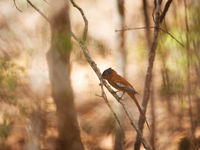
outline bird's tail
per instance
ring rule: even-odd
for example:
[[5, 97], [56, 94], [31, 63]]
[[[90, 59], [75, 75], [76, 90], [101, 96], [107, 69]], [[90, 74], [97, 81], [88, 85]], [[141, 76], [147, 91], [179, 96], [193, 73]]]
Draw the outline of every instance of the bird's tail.
[[150, 130], [151, 132], [150, 127], [146, 119], [146, 117], [138, 102], [134, 94], [135, 93], [129, 92], [126, 93], [134, 100], [134, 101], [136, 105], [139, 110], [140, 114], [143, 116], [149, 130], [149, 132]]

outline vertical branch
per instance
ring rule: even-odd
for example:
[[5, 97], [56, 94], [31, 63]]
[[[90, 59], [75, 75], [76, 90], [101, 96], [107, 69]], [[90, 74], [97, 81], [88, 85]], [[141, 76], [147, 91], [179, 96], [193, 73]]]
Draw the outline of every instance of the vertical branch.
[[194, 148], [195, 145], [194, 144], [195, 137], [194, 136], [194, 132], [195, 128], [194, 130], [193, 116], [192, 109], [191, 94], [191, 88], [190, 83], [191, 85], [190, 78], [190, 62], [191, 64], [190, 59], [190, 51], [189, 36], [189, 28], [188, 21], [187, 6], [186, 0], [184, 0], [184, 5], [185, 15], [185, 19], [186, 35], [186, 45], [187, 61], [187, 97], [189, 104], [189, 113], [190, 119], [191, 131], [191, 135], [192, 147]]
[[[152, 89], [151, 94], [152, 92], [151, 99], [151, 115], [152, 119], [151, 126], [152, 130], [151, 131], [151, 137], [150, 141], [152, 149], [153, 150], [155, 150], [155, 110], [154, 97], [154, 93], [153, 84], [152, 85]], [[147, 28], [145, 34], [146, 34], [147, 46], [149, 50], [151, 46], [151, 34], [149, 26], [150, 28], [150, 24], [148, 12], [148, 2], [147, 0], [143, 0], [143, 4], [144, 20], [145, 25]], [[153, 78], [152, 81], [153, 82]]]
[[[155, 25], [153, 41], [149, 54], [148, 66], [146, 75], [144, 89], [144, 93], [142, 105], [144, 108], [144, 113], [146, 113], [146, 110], [150, 95], [150, 89], [152, 77], [153, 63], [154, 65], [155, 54], [157, 46], [158, 37], [160, 21], [160, 13], [162, 0], [159, 0], [156, 6], [155, 15]], [[138, 134], [137, 134], [135, 146], [135, 150], [139, 150], [140, 148], [141, 143]], [[139, 120], [139, 127], [142, 132], [144, 125], [144, 120], [142, 116], [143, 115], [140, 115]]]

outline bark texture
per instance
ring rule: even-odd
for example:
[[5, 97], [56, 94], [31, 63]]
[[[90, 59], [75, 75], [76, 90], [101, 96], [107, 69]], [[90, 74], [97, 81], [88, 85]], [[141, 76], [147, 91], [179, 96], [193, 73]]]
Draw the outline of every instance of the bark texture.
[[79, 128], [77, 120], [77, 117], [74, 105], [74, 100], [70, 77], [70, 54], [71, 50], [70, 29], [70, 23], [68, 11], [68, 4], [64, 3], [64, 5], [59, 9], [54, 11], [56, 12], [50, 20], [51, 24], [51, 30], [52, 34], [51, 45], [50, 49], [47, 54], [47, 60], [49, 69], [50, 81], [52, 85], [52, 95], [57, 108], [57, 123], [59, 135], [58, 143], [59, 147], [58, 149], [67, 150], [82, 150], [84, 149], [81, 141]]

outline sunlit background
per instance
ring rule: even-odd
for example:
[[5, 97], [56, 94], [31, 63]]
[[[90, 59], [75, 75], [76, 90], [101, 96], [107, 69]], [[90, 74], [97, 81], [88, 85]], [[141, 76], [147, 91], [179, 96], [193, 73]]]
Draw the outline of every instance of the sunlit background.
[[[34, 150], [34, 144], [39, 142], [39, 149], [44, 150], [54, 150], [58, 133], [56, 123], [56, 107], [51, 92], [51, 85], [49, 79], [49, 72], [46, 58], [46, 54], [51, 45], [51, 34], [50, 27], [47, 21], [24, 0], [16, 0], [16, 6], [15, 7], [13, 0], [0, 0], [0, 150]], [[200, 4], [199, 0], [187, 0], [187, 15], [189, 31], [186, 30], [184, 0], [177, 0], [172, 2], [168, 12], [162, 25], [165, 30], [173, 35], [180, 43], [164, 32], [160, 31], [153, 72], [153, 80], [152, 84], [153, 94], [150, 99], [147, 109], [147, 119], [150, 124], [155, 123], [155, 135], [154, 140], [156, 150], [189, 150], [192, 144], [191, 137], [192, 134], [196, 145], [200, 145], [200, 78], [200, 10]], [[87, 62], [80, 47], [76, 41], [72, 40], [73, 49], [70, 55], [71, 75], [75, 106], [77, 112], [81, 135], [81, 139], [85, 148], [89, 150], [109, 150], [113, 149], [114, 143], [115, 121], [113, 115], [101, 97], [99, 97], [101, 91], [98, 78]], [[92, 57], [100, 68], [101, 72], [110, 67], [122, 74], [119, 63], [119, 41], [120, 32], [114, 31], [122, 28], [117, 6], [117, 0], [76, 0], [77, 4], [83, 9], [88, 20], [88, 30], [87, 45]], [[137, 98], [141, 104], [143, 96], [145, 78], [147, 69], [149, 48], [147, 44], [146, 34], [146, 29], [139, 30], [129, 30], [125, 32], [125, 48], [127, 53], [126, 62], [126, 78], [134, 87], [138, 92]], [[143, 7], [142, 1], [125, 0], [125, 27], [145, 27]], [[70, 12], [71, 29], [77, 36], [81, 37], [84, 26], [83, 19], [78, 11], [70, 5]], [[130, 150], [134, 148], [136, 132], [132, 127], [126, 116], [123, 120], [126, 138], [125, 149]], [[58, 5], [59, 1], [47, 0], [31, 0], [35, 5], [50, 18], [53, 14], [55, 5]], [[127, 96], [133, 118], [136, 122], [138, 121], [139, 113], [135, 105], [129, 97]], [[120, 111], [120, 107], [116, 101], [108, 91], [106, 91], [109, 101], [116, 112]], [[154, 5], [152, 1], [148, 0], [148, 8], [150, 25], [154, 27], [154, 22], [152, 16]], [[144, 136], [150, 144], [151, 135], [145, 125]], [[154, 101], [154, 120], [152, 114], [152, 106], [150, 101]], [[153, 28], [150, 31], [150, 37], [153, 37]], [[166, 2], [164, 0], [162, 8]], [[187, 35], [189, 44], [187, 44]], [[17, 10], [17, 6], [21, 11]]]

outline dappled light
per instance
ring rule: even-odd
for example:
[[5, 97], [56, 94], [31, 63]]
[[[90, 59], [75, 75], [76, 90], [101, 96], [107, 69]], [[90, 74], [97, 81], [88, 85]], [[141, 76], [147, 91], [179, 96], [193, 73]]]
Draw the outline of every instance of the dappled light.
[[195, 150], [200, 149], [200, 37], [200, 0], [157, 0], [153, 1], [113, 0], [71, 0], [67, 1], [61, 0], [57, 1], [49, 0], [0, 0], [0, 7], [0, 142], [0, 150], [126, 150], [138, 150], [142, 149], [153, 150]]

